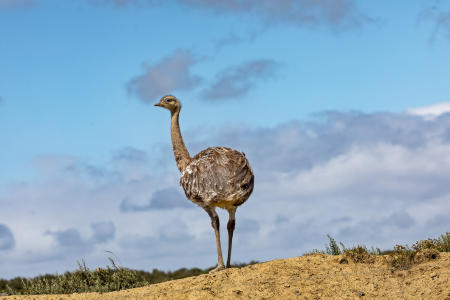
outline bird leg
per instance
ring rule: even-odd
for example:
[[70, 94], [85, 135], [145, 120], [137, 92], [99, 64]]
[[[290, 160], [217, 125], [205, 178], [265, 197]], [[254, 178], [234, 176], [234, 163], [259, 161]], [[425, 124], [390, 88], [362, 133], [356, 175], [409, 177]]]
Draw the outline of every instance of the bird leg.
[[220, 225], [219, 218], [214, 208], [205, 208], [206, 212], [207, 212], [211, 219], [211, 224], [215, 232], [218, 257], [218, 264], [216, 268], [210, 271], [210, 273], [214, 272], [219, 271], [225, 268], [221, 249], [220, 236], [220, 230], [219, 232]]
[[229, 220], [227, 224], [228, 236], [228, 250], [227, 263], [226, 267], [229, 268], [231, 267], [230, 263], [232, 246], [233, 233], [235, 228], [235, 215], [236, 209], [235, 207], [231, 209], [228, 209], [229, 216]]

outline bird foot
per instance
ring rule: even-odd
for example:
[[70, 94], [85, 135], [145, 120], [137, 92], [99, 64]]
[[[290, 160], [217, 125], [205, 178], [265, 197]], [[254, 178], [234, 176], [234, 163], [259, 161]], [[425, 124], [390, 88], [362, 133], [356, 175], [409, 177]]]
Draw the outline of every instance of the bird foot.
[[210, 274], [213, 273], [220, 271], [225, 269], [225, 266], [223, 265], [218, 265], [217, 267], [213, 269], [209, 272]]

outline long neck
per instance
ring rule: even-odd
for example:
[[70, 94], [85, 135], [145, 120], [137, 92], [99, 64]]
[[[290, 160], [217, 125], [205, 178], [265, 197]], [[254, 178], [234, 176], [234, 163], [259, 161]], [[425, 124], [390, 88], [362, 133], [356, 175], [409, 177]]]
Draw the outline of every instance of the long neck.
[[171, 135], [173, 150], [178, 169], [182, 172], [184, 170], [191, 160], [189, 153], [183, 141], [179, 126], [179, 117], [180, 109], [179, 109], [172, 113], [171, 118]]

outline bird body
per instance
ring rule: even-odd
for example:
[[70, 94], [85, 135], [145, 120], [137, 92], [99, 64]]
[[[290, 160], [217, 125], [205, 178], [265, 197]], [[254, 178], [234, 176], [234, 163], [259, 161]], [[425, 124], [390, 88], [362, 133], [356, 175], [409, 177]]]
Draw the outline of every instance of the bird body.
[[239, 206], [245, 202], [253, 191], [254, 177], [248, 161], [243, 153], [224, 147], [215, 147], [213, 148], [208, 148], [195, 155], [181, 174], [180, 183], [184, 190], [187, 198], [201, 207], [207, 206], [214, 207], [218, 207], [226, 209]]
[[229, 148], [223, 147], [217, 147], [207, 148], [191, 158], [182, 138], [179, 126], [179, 115], [181, 108], [181, 104], [176, 97], [169, 95], [161, 98], [160, 102], [154, 105], [168, 109], [171, 113], [171, 136], [174, 155], [178, 168], [181, 173], [180, 184], [183, 188], [187, 198], [204, 209], [208, 214], [211, 219], [211, 224], [215, 232], [218, 257], [218, 265], [212, 272], [221, 270], [225, 268], [222, 255], [219, 228], [219, 218], [216, 211], [216, 207], [222, 208], [227, 210], [229, 214], [229, 220], [227, 224], [228, 236], [228, 246], [227, 267], [230, 267], [233, 232], [235, 227], [235, 215], [237, 207], [244, 203], [252, 193], [254, 186], [254, 175], [245, 154]]

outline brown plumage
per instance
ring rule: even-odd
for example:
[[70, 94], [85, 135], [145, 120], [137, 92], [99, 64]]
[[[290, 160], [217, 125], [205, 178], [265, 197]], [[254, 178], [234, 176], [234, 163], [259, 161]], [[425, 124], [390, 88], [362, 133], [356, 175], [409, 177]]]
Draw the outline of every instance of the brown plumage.
[[229, 220], [227, 225], [228, 235], [228, 246], [227, 267], [230, 267], [232, 240], [235, 224], [235, 216], [236, 208], [248, 199], [253, 190], [254, 182], [254, 176], [248, 161], [243, 153], [224, 147], [219, 147], [207, 148], [191, 158], [182, 138], [178, 121], [181, 108], [181, 103], [173, 96], [169, 95], [161, 98], [160, 102], [154, 105], [168, 109], [171, 113], [171, 135], [174, 154], [177, 166], [181, 173], [180, 184], [183, 188], [187, 198], [201, 207], [207, 212], [211, 219], [211, 223], [216, 235], [216, 243], [218, 255], [218, 266], [212, 271], [218, 271], [225, 267], [223, 262], [220, 239], [219, 228], [219, 218], [214, 208], [218, 207], [225, 209], [229, 212]]

